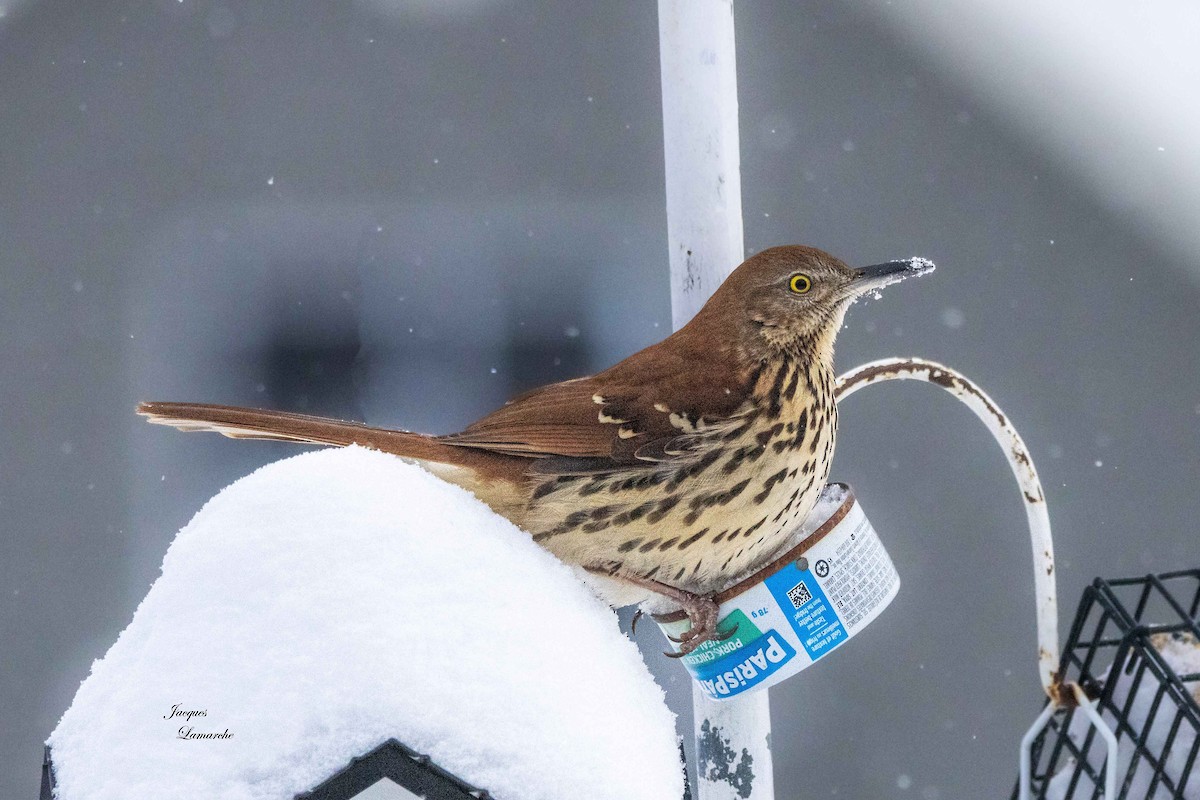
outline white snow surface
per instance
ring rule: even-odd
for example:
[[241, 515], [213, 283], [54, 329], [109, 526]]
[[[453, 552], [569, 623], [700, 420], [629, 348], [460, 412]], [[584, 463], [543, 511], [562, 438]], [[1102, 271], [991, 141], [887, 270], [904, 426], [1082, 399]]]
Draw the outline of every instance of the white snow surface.
[[[220, 492], [181, 530], [167, 552], [160, 575], [114, 646], [96, 663], [51, 737], [60, 800], [184, 797], [212, 800], [281, 800], [312, 787], [392, 736], [501, 800], [677, 800], [684, 791], [673, 718], [634, 645], [619, 632], [614, 614], [560, 563], [472, 495], [390, 455], [354, 447], [313, 452], [268, 465]], [[228, 739], [178, 739], [188, 724], [197, 733], [232, 733]], [[170, 717], [173, 706], [206, 713], [188, 720]]]

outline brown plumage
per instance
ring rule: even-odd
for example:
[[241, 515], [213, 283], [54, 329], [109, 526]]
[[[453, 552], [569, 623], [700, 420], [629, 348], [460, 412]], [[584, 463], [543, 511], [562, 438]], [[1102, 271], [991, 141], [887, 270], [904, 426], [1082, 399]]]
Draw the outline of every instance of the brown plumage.
[[709, 597], [738, 574], [769, 558], [795, 524], [809, 514], [829, 473], [837, 421], [833, 392], [833, 344], [848, 306], [863, 293], [933, 268], [919, 258], [855, 270], [814, 247], [788, 246], [765, 250], [738, 266], [690, 323], [664, 340], [595, 375], [541, 387], [518, 397], [454, 435], [431, 436], [289, 413], [184, 403], [143, 403], [138, 410], [153, 422], [190, 430], [213, 430], [235, 438], [263, 438], [329, 445], [360, 444], [417, 461], [444, 479], [468, 489], [567, 563], [587, 569], [598, 591], [615, 606], [638, 602], [657, 592], [686, 608], [694, 623], [680, 650], [687, 653], [715, 634], [715, 609]]

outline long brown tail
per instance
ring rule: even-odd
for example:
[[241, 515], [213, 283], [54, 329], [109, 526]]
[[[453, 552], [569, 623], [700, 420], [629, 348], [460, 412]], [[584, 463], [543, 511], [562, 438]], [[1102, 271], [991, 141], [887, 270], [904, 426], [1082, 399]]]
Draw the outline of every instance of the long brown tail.
[[170, 426], [186, 431], [211, 431], [236, 439], [261, 439], [338, 446], [357, 444], [408, 458], [457, 465], [471, 458], [464, 448], [444, 444], [429, 436], [411, 432], [378, 428], [359, 423], [294, 413], [206, 404], [163, 402], [142, 402], [136, 410], [152, 423]]
[[152, 423], [170, 426], [186, 431], [212, 431], [237, 439], [262, 439], [334, 446], [360, 445], [419, 462], [432, 473], [471, 492], [497, 512], [520, 525], [529, 489], [525, 474], [531, 462], [527, 458], [494, 452], [468, 445], [449, 444], [429, 435], [372, 427], [359, 423], [294, 413], [194, 403], [146, 402], [139, 404], [137, 411]]

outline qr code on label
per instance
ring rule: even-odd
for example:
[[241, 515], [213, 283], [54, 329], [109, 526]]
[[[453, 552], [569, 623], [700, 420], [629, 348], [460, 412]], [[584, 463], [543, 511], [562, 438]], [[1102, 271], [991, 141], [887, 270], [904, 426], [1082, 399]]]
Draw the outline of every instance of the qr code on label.
[[802, 581], [787, 592], [788, 599], [790, 600], [794, 607], [798, 609], [812, 599], [812, 595], [805, 583]]

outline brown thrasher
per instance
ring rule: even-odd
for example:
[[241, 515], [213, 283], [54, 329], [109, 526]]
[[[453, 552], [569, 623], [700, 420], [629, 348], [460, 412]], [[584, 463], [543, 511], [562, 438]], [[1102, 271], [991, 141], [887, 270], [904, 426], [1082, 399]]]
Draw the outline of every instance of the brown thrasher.
[[859, 296], [901, 279], [933, 270], [933, 263], [915, 258], [855, 269], [819, 249], [786, 246], [764, 250], [739, 266], [684, 328], [600, 373], [542, 387], [522, 395], [456, 434], [432, 436], [298, 414], [186, 403], [142, 403], [137, 410], [152, 421], [186, 430], [212, 430], [234, 438], [258, 438], [341, 446], [359, 444], [414, 460], [441, 478], [469, 490], [565, 562], [585, 568], [595, 589], [614, 607], [644, 601], [654, 593], [668, 597], [687, 611], [693, 626], [682, 635], [681, 655], [715, 636], [717, 606], [710, 597], [757, 563], [765, 562], [812, 509], [826, 481], [833, 455], [837, 418], [834, 396], [833, 345], [848, 306]]

